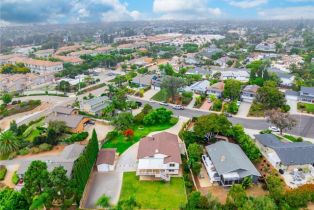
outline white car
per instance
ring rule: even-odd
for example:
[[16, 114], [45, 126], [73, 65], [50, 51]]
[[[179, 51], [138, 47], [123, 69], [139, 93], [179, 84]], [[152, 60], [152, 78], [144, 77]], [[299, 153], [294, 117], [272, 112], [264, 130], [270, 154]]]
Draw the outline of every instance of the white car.
[[274, 132], [280, 132], [280, 129], [275, 126], [269, 126], [269, 128], [268, 129]]
[[168, 106], [168, 103], [164, 102], [160, 102], [159, 104], [164, 106]]
[[184, 110], [184, 107], [180, 105], [175, 105], [171, 108], [178, 110]]

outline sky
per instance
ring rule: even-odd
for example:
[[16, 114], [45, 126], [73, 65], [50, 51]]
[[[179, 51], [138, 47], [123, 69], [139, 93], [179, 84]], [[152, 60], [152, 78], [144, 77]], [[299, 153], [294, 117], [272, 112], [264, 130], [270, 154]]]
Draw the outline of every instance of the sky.
[[210, 19], [275, 19], [279, 20], [294, 19], [314, 19], [314, 0], [1, 0], [0, 5], [0, 23], [5, 24], [43, 24], [47, 23], [52, 24], [59, 23], [63, 24], [72, 23], [104, 22], [119, 21], [146, 20], [187, 20]]

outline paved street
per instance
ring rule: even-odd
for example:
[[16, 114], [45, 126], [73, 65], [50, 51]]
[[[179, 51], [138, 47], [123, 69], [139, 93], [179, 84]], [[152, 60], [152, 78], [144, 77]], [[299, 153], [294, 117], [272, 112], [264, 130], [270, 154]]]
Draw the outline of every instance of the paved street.
[[[284, 131], [291, 134], [310, 138], [314, 138], [314, 116], [301, 115], [297, 114], [299, 115], [293, 114], [295, 115], [291, 115], [297, 120], [297, 126], [290, 131]], [[262, 130], [267, 129], [270, 125], [266, 120], [262, 118], [258, 119], [242, 118], [236, 117], [232, 117], [228, 119], [234, 124], [240, 124], [245, 128], [257, 130]], [[168, 106], [173, 112], [175, 116], [182, 116], [190, 118], [208, 114], [212, 112], [209, 111], [205, 111], [196, 109], [191, 109], [187, 108], [184, 110], [175, 110], [171, 108]], [[138, 101], [142, 102], [143, 104], [148, 103], [155, 108], [163, 106], [158, 103], [159, 102], [150, 101], [146, 101], [140, 98], [132, 96], [129, 96], [129, 98]]]

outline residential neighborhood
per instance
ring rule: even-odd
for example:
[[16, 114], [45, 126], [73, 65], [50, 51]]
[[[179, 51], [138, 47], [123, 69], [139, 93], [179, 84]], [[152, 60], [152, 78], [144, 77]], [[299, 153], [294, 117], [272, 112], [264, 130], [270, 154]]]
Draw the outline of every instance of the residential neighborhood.
[[[279, 9], [271, 16], [275, 9], [264, 9], [263, 6], [280, 7], [268, 1], [259, 2], [247, 1], [222, 1], [230, 9], [221, 11], [219, 4], [212, 2], [218, 8], [209, 8], [206, 1], [156, 1], [144, 3], [153, 7], [150, 13], [128, 9], [138, 6], [136, 2], [128, 1], [75, 2], [71, 0], [62, 7], [60, 2], [48, 3], [30, 0], [21, 5], [19, 1], [9, 4], [2, 2], [8, 8], [14, 8], [26, 19], [20, 22], [6, 17], [17, 12], [1, 8], [0, 12], [8, 10], [0, 20], [1, 40], [0, 51], [0, 209], [117, 209], [121, 210], [140, 209], [203, 210], [252, 209], [265, 210], [288, 209], [314, 209], [314, 24], [311, 12], [292, 12], [288, 19]], [[239, 7], [244, 16], [237, 20], [229, 19]], [[309, 1], [286, 1], [290, 4], [308, 5]], [[226, 18], [209, 19], [201, 17], [224, 14]], [[37, 7], [44, 9], [48, 13], [42, 16]], [[255, 12], [260, 18], [246, 19]], [[29, 21], [40, 17], [42, 21]]]

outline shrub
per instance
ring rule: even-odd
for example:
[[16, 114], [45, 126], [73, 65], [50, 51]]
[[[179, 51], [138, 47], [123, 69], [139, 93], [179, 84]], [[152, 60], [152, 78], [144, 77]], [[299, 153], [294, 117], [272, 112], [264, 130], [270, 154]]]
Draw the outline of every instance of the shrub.
[[118, 131], [114, 130], [109, 132], [108, 132], [105, 139], [108, 140], [108, 141], [113, 139], [119, 135]]
[[173, 117], [171, 118], [169, 123], [172, 125], [174, 125], [178, 122], [178, 118]]
[[285, 106], [284, 104], [281, 108], [282, 112], [286, 112], [290, 111], [290, 106], [285, 104]]
[[30, 150], [30, 151], [32, 154], [36, 154], [40, 153], [40, 149], [37, 147], [32, 147]]
[[132, 129], [128, 129], [124, 131], [123, 134], [123, 135], [129, 139], [130, 140], [134, 135], [134, 131]]
[[19, 178], [17, 174], [16, 175], [16, 170], [13, 175], [11, 180], [13, 184], [16, 184], [14, 185], [18, 184], [19, 180]]
[[222, 107], [222, 101], [219, 99], [215, 100], [215, 101], [212, 107], [212, 110], [217, 111], [221, 111]]
[[52, 149], [52, 145], [45, 143], [44, 143], [40, 145], [39, 146], [40, 151], [50, 151]]
[[82, 141], [88, 137], [88, 132], [82, 132], [77, 134], [73, 134], [68, 138], [63, 141], [67, 143], [72, 143], [80, 141]]
[[146, 115], [142, 112], [141, 112], [134, 117], [134, 122], [137, 124], [141, 124], [142, 123], [145, 116]]
[[0, 181], [4, 180], [7, 172], [7, 168], [6, 167], [2, 165], [1, 167], [0, 165]]
[[18, 151], [18, 154], [21, 155], [25, 155], [29, 154], [30, 150], [28, 147], [26, 147]]

